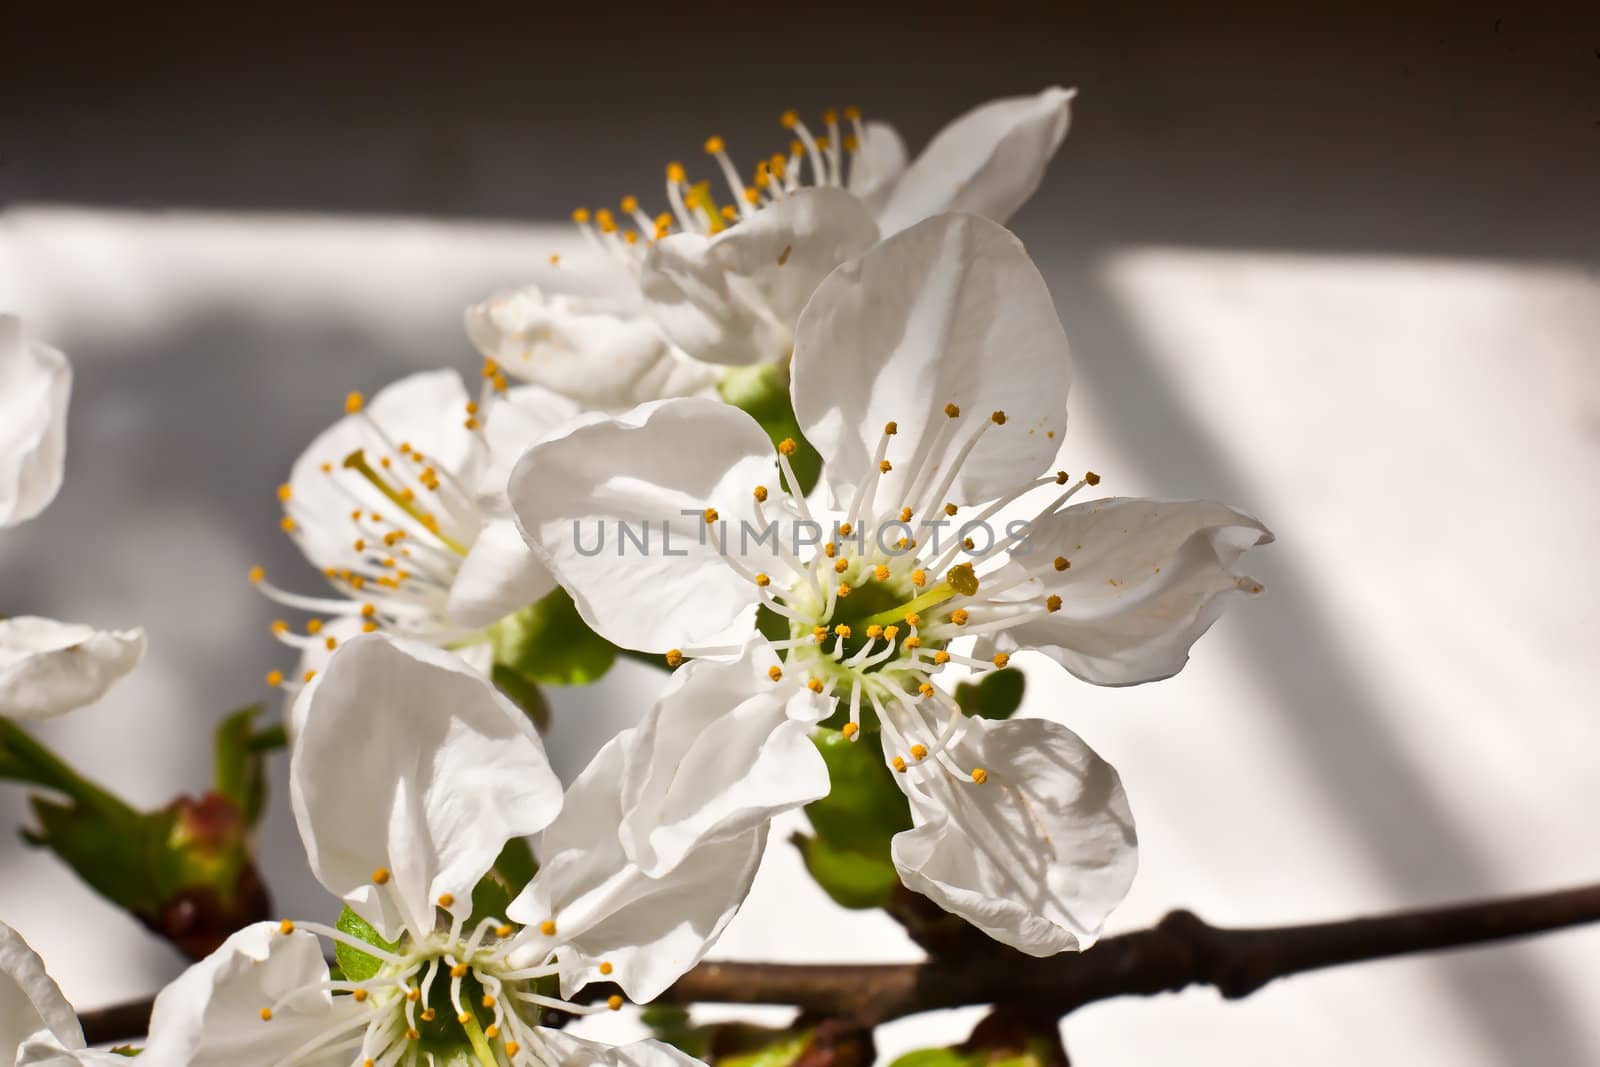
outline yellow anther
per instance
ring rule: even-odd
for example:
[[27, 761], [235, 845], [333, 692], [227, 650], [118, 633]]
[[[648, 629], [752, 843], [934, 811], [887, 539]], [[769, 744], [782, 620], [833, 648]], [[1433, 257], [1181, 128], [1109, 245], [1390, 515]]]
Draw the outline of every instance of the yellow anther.
[[1056, 473], [1055, 478], [1056, 484], [1066, 484], [1070, 477], [1067, 471], [1061, 470]]
[[1046, 601], [1046, 607], [1049, 612], [1055, 612], [1060, 610], [1062, 603], [1060, 595], [1050, 595]]
[[812, 631], [813, 638], [819, 642], [827, 636], [827, 627], [818, 625], [814, 627]]
[[457, 1016], [458, 1023], [464, 1025], [470, 1021], [473, 1017], [470, 1012], [464, 1011]]
[[409, 987], [405, 995], [407, 1000], [414, 1003], [420, 999], [420, 989], [416, 987]]
[[897, 772], [903, 773], [907, 770], [907, 765], [903, 757], [895, 756], [892, 762], [893, 769]]
[[272, 622], [270, 627], [271, 631], [274, 635], [281, 635], [289, 631], [289, 625], [287, 621], [279, 619]]
[[551, 266], [559, 266], [561, 258], [560, 255], [556, 253], [552, 253], [548, 258], [548, 261]]
[[831, 125], [836, 124], [838, 120], [838, 113], [836, 109], [830, 108], [825, 110], [822, 117], [824, 124]]
[[369, 995], [366, 989], [358, 987], [352, 991], [352, 997], [357, 1003], [361, 1003], [365, 1002]]
[[992, 421], [997, 425], [1004, 425], [1007, 420], [1007, 416], [1003, 410], [996, 410], [991, 415]]
[[910, 522], [913, 515], [913, 510], [909, 507], [904, 507], [900, 513], [900, 522]]
[[807, 682], [807, 688], [815, 693], [821, 693], [825, 687], [821, 679], [813, 678]]
[[944, 510], [945, 514], [952, 517], [957, 514], [958, 510], [957, 506], [952, 503], [946, 503]]
[[841, 729], [841, 733], [847, 740], [855, 737], [859, 732], [859, 728], [857, 724], [853, 722], [848, 722]]
[[295, 520], [288, 516], [284, 516], [280, 521], [280, 528], [287, 533], [291, 533], [295, 531], [297, 527]]
[[840, 582], [837, 589], [837, 596], [842, 599], [850, 595], [852, 588], [847, 582]]
[[454, 905], [455, 901], [455, 897], [450, 893], [443, 893], [437, 899], [437, 903], [439, 907], [448, 909]]
[[367, 603], [361, 606], [360, 613], [363, 617], [372, 618], [376, 613], [376, 605], [372, 603]]
[[793, 438], [785, 438], [777, 445], [779, 453], [785, 456], [791, 455], [796, 451], [797, 445]]
[[626, 195], [621, 199], [620, 204], [621, 210], [630, 214], [638, 209], [639, 204], [637, 198], [631, 195]]
[[787, 129], [792, 129], [799, 124], [800, 119], [797, 111], [791, 109], [784, 111], [780, 117], [781, 124]]
[[273, 1013], [270, 1007], [264, 1007], [259, 1011], [259, 1016], [262, 1021], [272, 1021]]
[[292, 920], [285, 919], [279, 925], [279, 930], [280, 934], [287, 935], [292, 934], [295, 930], [295, 925]]
[[884, 632], [883, 627], [876, 624], [867, 626], [866, 635], [870, 640], [875, 640], [882, 636]]
[[959, 406], [953, 403], [948, 403], [944, 409], [945, 414], [950, 418], [957, 418], [960, 414], [960, 410]]
[[765, 486], [759, 485], [754, 488], [753, 493], [754, 499], [760, 502], [765, 502], [768, 498], [768, 491]]
[[419, 1031], [413, 1027], [407, 1030], [406, 1034], [407, 1040], [416, 1041], [420, 1040], [421, 1035]]
[[277, 494], [280, 501], [289, 501], [292, 495], [292, 487], [286, 483], [280, 485], [277, 490]]
[[774, 665], [767, 672], [770, 679], [774, 682], [781, 680], [783, 674], [781, 667]]
[[331, 462], [323, 462], [320, 466], [323, 473], [327, 474], [331, 474], [333, 469]]
[[879, 581], [884, 581], [888, 579], [890, 575], [890, 570], [888, 566], [880, 564], [875, 567], [874, 572], [874, 577]]
[[391, 878], [391, 872], [386, 868], [380, 868], [374, 870], [371, 876], [371, 881], [376, 885], [381, 886], [387, 884]]
[[282, 671], [278, 670], [271, 670], [266, 675], [265, 680], [269, 687], [277, 687], [283, 685], [284, 677]]
[[1070, 561], [1064, 557], [1057, 556], [1053, 562], [1053, 566], [1056, 571], [1064, 571], [1070, 567]]
[[495, 928], [495, 936], [502, 939], [509, 938], [514, 932], [514, 927], [509, 924], [502, 924]]
[[595, 214], [596, 222], [600, 229], [606, 233], [614, 233], [618, 228], [613, 215], [607, 209], [598, 209]]
[[1085, 473], [1084, 478], [1085, 482], [1090, 486], [1096, 486], [1100, 483], [1101, 479], [1099, 475], [1092, 471]]
[[725, 143], [722, 137], [714, 135], [706, 140], [704, 147], [706, 153], [714, 155], [725, 151]]
[[491, 380], [492, 387], [498, 392], [505, 392], [508, 387], [508, 381], [503, 373], [498, 373]]
[[369, 620], [363, 623], [362, 628], [362, 632], [367, 633], [375, 632], [379, 629], [379, 625], [375, 621]]
[[974, 768], [971, 772], [972, 781], [977, 784], [982, 784], [986, 782], [988, 778], [988, 772], [982, 768]]
[[546, 919], [540, 926], [540, 933], [547, 937], [554, 936], [557, 931], [557, 925], [553, 919]]
[[675, 162], [667, 163], [666, 170], [666, 177], [669, 182], [678, 183], [684, 183], [687, 179], [685, 169], [681, 163]]
[[613, 965], [610, 962], [604, 961], [600, 963], [598, 970], [601, 975], [609, 975], [613, 973], [614, 969]]
[[337, 647], [337, 638], [330, 636], [325, 639], [325, 646], [328, 651], [334, 651]]
[[847, 537], [851, 535], [854, 529], [851, 523], [845, 522], [840, 525], [838, 532], [840, 536]]
[[755, 577], [755, 582], [758, 586], [763, 588], [768, 587], [771, 583], [771, 577], [764, 573], [758, 573]]
[[714, 523], [719, 519], [719, 514], [715, 508], [706, 508], [703, 514], [705, 523], [709, 525]]
[[619, 1011], [624, 1003], [624, 997], [614, 994], [607, 999], [607, 1006], [613, 1011]]
[[744, 197], [746, 201], [752, 204], [759, 204], [761, 199], [761, 193], [756, 187], [746, 187], [743, 192]]
[[957, 592], [964, 596], [974, 596], [978, 591], [980, 584], [971, 563], [961, 563], [950, 569], [946, 574], [946, 580]]
[[853, 134], [846, 134], [842, 139], [842, 144], [846, 151], [853, 153], [857, 152], [860, 147], [860, 143], [857, 137]]
[[885, 640], [892, 642], [896, 640], [900, 631], [898, 626], [890, 625], [884, 628], [882, 635]]
[[588, 208], [578, 207], [572, 213], [572, 218], [574, 222], [581, 224], [590, 222], [591, 214]]
[[995, 668], [1003, 669], [1007, 667], [1009, 663], [1009, 655], [1002, 652], [994, 654], [993, 661]]
[[925, 585], [927, 577], [925, 570], [919, 568], [913, 571], [911, 576], [911, 580], [914, 586], [921, 587]]
[[829, 558], [834, 558], [837, 553], [837, 543], [833, 542], [830, 542], [824, 546], [824, 554]]
[[[933, 697], [935, 690], [931, 683], [924, 682], [919, 687], [918, 691], [920, 696], [924, 698]], [[916, 754], [915, 746], [912, 751], [914, 756]], [[919, 760], [922, 757], [918, 756]]]
[[969, 616], [968, 612], [963, 609], [957, 609], [951, 612], [950, 621], [958, 626], [963, 626], [968, 622]]
[[898, 430], [897, 422], [893, 421], [888, 421], [884, 427], [884, 434], [887, 435], [892, 436], [897, 434]]
[[347, 414], [352, 415], [358, 414], [363, 410], [365, 401], [363, 394], [357, 391], [348, 392], [345, 402], [345, 409]]
[[944, 650], [938, 650], [933, 657], [933, 662], [937, 665], [942, 665], [948, 662], [951, 658], [950, 653]]
[[892, 463], [887, 459], [880, 461], [879, 466], [880, 473], [886, 474], [893, 470]]
[[437, 1013], [435, 1009], [429, 1008], [423, 1011], [420, 1016], [424, 1022], [433, 1022], [437, 1017]]
[[324, 624], [322, 620], [314, 618], [308, 621], [306, 625], [306, 631], [308, 635], [314, 636], [320, 633]]
[[852, 636], [852, 631], [849, 625], [840, 623], [834, 627], [834, 633], [836, 636], [848, 639]]
[[669, 668], [676, 668], [683, 662], [684, 656], [680, 649], [670, 649], [664, 656], [665, 661]]
[[491, 1009], [496, 1005], [497, 1001], [494, 995], [487, 993], [481, 998], [480, 1003], [482, 1007]]
[[720, 210], [720, 214], [723, 219], [729, 222], [735, 222], [738, 218], [738, 211], [731, 205], [724, 205]]
[[827, 151], [831, 144], [831, 140], [827, 135], [816, 137], [816, 143], [819, 150], [823, 151]]
[[849, 561], [843, 558], [835, 559], [834, 567], [835, 573], [843, 573], [849, 568]]
[[903, 643], [903, 647], [910, 649], [921, 648], [921, 639], [917, 636], [913, 635], [907, 637]]
[[920, 761], [926, 758], [928, 751], [926, 747], [920, 744], [913, 744], [910, 749], [910, 753], [916, 760]]
[[[463, 421], [463, 427], [470, 431], [475, 431], [481, 428], [481, 422], [475, 417], [469, 417]], [[409, 491], [403, 491], [403, 495]]]
[[498, 1039], [500, 1033], [500, 1028], [496, 1025], [492, 1023], [484, 1029], [485, 1037], [490, 1040]]
[[630, 245], [634, 245], [638, 242], [639, 236], [638, 232], [633, 230], [628, 230], [623, 233], [623, 238], [626, 243]]
[[452, 978], [464, 978], [467, 974], [469, 970], [466, 964], [459, 962], [452, 966], [450, 973]]
[[904, 622], [910, 627], [914, 628], [920, 625], [920, 616], [914, 612], [904, 615]]
[[515, 1041], [507, 1041], [505, 1045], [505, 1049], [507, 1057], [514, 1060], [520, 1051], [520, 1044]]

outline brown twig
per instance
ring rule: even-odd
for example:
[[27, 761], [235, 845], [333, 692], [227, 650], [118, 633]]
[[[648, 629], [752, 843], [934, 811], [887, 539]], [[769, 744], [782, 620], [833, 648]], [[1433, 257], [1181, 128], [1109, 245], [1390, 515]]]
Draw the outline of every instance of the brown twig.
[[[1599, 884], [1575, 889], [1309, 925], [1246, 929], [1215, 928], [1187, 911], [1173, 912], [1153, 928], [1107, 938], [1087, 952], [1036, 960], [996, 946], [978, 958], [910, 964], [785, 964], [712, 961], [700, 964], [660, 998], [670, 1003], [791, 1004], [812, 1015], [842, 1019], [861, 1027], [939, 1008], [998, 1003], [1032, 1006], [1061, 1017], [1086, 1004], [1115, 997], [1173, 992], [1195, 984], [1215, 986], [1227, 999], [1242, 998], [1278, 978], [1337, 965], [1492, 942], [1600, 921]], [[142, 1032], [150, 1004], [145, 1002], [83, 1013], [82, 1022], [91, 1044], [133, 1039]]]

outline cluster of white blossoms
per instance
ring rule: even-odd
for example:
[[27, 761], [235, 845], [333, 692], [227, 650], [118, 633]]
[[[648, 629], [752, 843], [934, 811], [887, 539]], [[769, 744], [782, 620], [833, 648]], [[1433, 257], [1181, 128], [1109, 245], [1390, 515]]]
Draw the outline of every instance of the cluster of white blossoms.
[[[158, 996], [142, 1061], [160, 1067], [651, 1065], [695, 1062], [657, 1041], [611, 1048], [563, 1032], [564, 1018], [656, 998], [707, 953], [748, 893], [775, 817], [830, 795], [820, 739], [868, 743], [906, 796], [912, 821], [889, 848], [903, 883], [1003, 943], [1036, 957], [1090, 946], [1135, 876], [1134, 818], [1115, 770], [1061, 723], [971, 715], [955, 697], [958, 680], [1009, 669], [1019, 651], [1095, 685], [1132, 685], [1173, 675], [1227, 603], [1262, 591], [1237, 562], [1272, 535], [1254, 517], [1214, 502], [1076, 498], [1101, 478], [1054, 469], [1065, 431], [1072, 359], [1046, 284], [1005, 221], [1033, 193], [1068, 128], [1070, 90], [986, 103], [947, 126], [912, 163], [891, 127], [830, 110], [815, 129], [786, 113], [790, 145], [742, 172], [722, 137], [706, 141], [712, 181], [669, 164], [660, 215], [633, 198], [574, 216], [620, 277], [624, 297], [610, 302], [527, 287], [468, 310], [467, 333], [486, 359], [475, 393], [451, 370], [410, 375], [368, 398], [351, 393], [343, 417], [313, 441], [279, 490], [283, 528], [334, 590], [307, 596], [250, 573], [265, 596], [312, 618], [272, 626], [301, 662], [268, 678], [291, 693], [290, 799], [311, 870], [345, 910], [338, 922], [286, 920], [243, 928]], [[620, 648], [662, 655], [674, 672], [637, 726], [613, 737], [563, 793], [529, 717], [490, 682], [495, 625], [561, 586], [594, 632]], [[24, 341], [14, 320], [0, 320], [0, 525], [31, 518], [59, 486], [68, 370], [59, 352]], [[139, 658], [143, 636], [19, 618], [0, 622], [0, 714], [34, 718], [94, 700]], [[31, 950], [0, 925], [0, 1064], [102, 1063]], [[727, 366], [787, 371], [796, 438], [783, 439], [715, 394]], [[538, 871], [491, 903], [498, 862], [527, 839]], [[820, 487], [802, 484], [795, 464], [813, 448], [823, 463]]]

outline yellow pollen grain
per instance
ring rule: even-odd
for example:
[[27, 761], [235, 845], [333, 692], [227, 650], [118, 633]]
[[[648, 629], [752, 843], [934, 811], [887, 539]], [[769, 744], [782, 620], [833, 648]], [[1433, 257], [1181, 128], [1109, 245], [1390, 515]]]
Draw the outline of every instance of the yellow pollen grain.
[[296, 530], [297, 525], [294, 519], [285, 515], [280, 522], [280, 528], [287, 533], [292, 533]]
[[440, 908], [449, 908], [453, 906], [455, 902], [455, 897], [449, 893], [443, 893], [437, 899], [437, 903]]
[[557, 926], [553, 919], [546, 919], [540, 926], [540, 933], [547, 937], [554, 936], [557, 930]]
[[913, 515], [913, 510], [909, 507], [904, 507], [900, 513], [900, 522], [909, 522]]
[[435, 1009], [427, 1008], [421, 1014], [421, 1019], [425, 1022], [433, 1022], [437, 1017], [437, 1013]]
[[834, 632], [836, 636], [848, 639], [852, 634], [851, 627], [846, 624], [841, 624], [834, 626]]
[[513, 1059], [520, 1053], [520, 1044], [515, 1041], [508, 1041], [505, 1045], [505, 1050], [508, 1057]]
[[888, 566], [880, 564], [874, 568], [874, 577], [879, 581], [886, 581], [890, 575], [890, 570]]
[[[925, 698], [933, 696], [935, 690], [931, 683], [924, 682], [919, 687], [919, 695]], [[913, 754], [915, 754], [915, 748], [913, 748]]]
[[1064, 571], [1070, 567], [1070, 561], [1064, 557], [1057, 556], [1053, 562], [1053, 566], [1056, 571]]
[[491, 994], [486, 993], [481, 999], [480, 1003], [482, 1007], [492, 1009], [497, 1002], [495, 997]]
[[816, 693], [822, 693], [824, 686], [820, 679], [812, 678], [807, 683], [807, 688]]
[[852, 588], [847, 582], [840, 582], [837, 591], [837, 596], [842, 599], [850, 595]]
[[874, 623], [867, 628], [866, 633], [867, 637], [872, 640], [878, 639], [883, 633], [883, 627]]
[[839, 536], [847, 537], [851, 535], [854, 529], [851, 523], [845, 522], [840, 525], [838, 532]]
[[407, 1039], [412, 1041], [416, 1041], [420, 1040], [421, 1036], [420, 1032], [414, 1028], [407, 1029], [406, 1035]]
[[610, 975], [614, 970], [613, 966], [609, 961], [600, 963], [599, 968], [599, 973], [603, 975]]
[[308, 684], [313, 680], [317, 672], [313, 670], [309, 670], [304, 674], [303, 681]]
[[862, 114], [861, 109], [853, 105], [845, 107], [843, 113], [845, 118], [853, 122], [861, 120]]
[[948, 662], [951, 657], [947, 651], [939, 650], [934, 654], [933, 661], [936, 665], [942, 665]]
[[407, 989], [406, 996], [407, 1000], [414, 1003], [420, 999], [420, 989], [416, 987], [411, 987]]
[[882, 635], [885, 640], [892, 642], [897, 639], [899, 632], [899, 628], [893, 625], [889, 625], [883, 629]]
[[966, 550], [971, 551], [975, 548], [975, 541], [969, 537], [963, 539], [962, 545]]
[[760, 502], [765, 502], [768, 498], [768, 491], [765, 486], [759, 485], [754, 488], [753, 493], [754, 499]]
[[499, 1027], [492, 1023], [486, 1027], [484, 1032], [487, 1039], [492, 1040], [497, 1039], [500, 1034]]
[[292, 487], [286, 483], [280, 485], [277, 490], [278, 500], [286, 502], [291, 499], [292, 493]]
[[719, 514], [715, 508], [707, 508], [704, 512], [704, 520], [708, 525], [713, 524], [718, 520]]
[[1097, 486], [1101, 480], [1100, 476], [1096, 473], [1091, 471], [1086, 473], [1084, 477], [1085, 482], [1090, 486]]
[[454, 978], [464, 978], [467, 974], [469, 969], [465, 963], [458, 963], [451, 967], [450, 975]]
[[905, 623], [910, 627], [914, 628], [920, 625], [920, 615], [914, 612], [911, 612], [904, 616]]
[[332, 651], [337, 648], [337, 638], [330, 636], [325, 639], [325, 646], [327, 650]]
[[898, 431], [897, 422], [891, 420], [885, 424], [883, 434], [890, 436], [896, 435]]
[[376, 885], [381, 886], [387, 884], [391, 878], [391, 872], [386, 868], [377, 868], [372, 872], [371, 881]]
[[1060, 595], [1050, 595], [1046, 601], [1046, 607], [1049, 612], [1055, 612], [1060, 610], [1062, 603]]
[[747, 202], [754, 204], [759, 204], [761, 199], [761, 194], [757, 188], [751, 186], [744, 189], [743, 194]]
[[775, 665], [769, 668], [768, 673], [769, 678], [775, 682], [781, 680], [782, 676], [782, 671], [781, 667]]
[[758, 586], [764, 588], [771, 584], [771, 577], [764, 573], [758, 573], [755, 577], [755, 581]]
[[458, 1023], [464, 1025], [472, 1019], [471, 1012], [463, 1011], [457, 1015]]
[[1007, 416], [1003, 410], [996, 410], [991, 415], [992, 421], [997, 425], [1004, 425], [1007, 420]]
[[289, 630], [289, 624], [284, 620], [279, 619], [273, 622], [270, 627], [271, 631], [274, 635], [281, 635], [285, 633]]
[[799, 116], [797, 111], [791, 109], [784, 111], [780, 117], [780, 121], [784, 128], [792, 129], [799, 124]]
[[260, 1010], [259, 1015], [262, 1021], [272, 1021], [273, 1013], [270, 1007], [264, 1007]]
[[906, 638], [903, 644], [905, 648], [912, 649], [916, 649], [921, 647], [921, 641], [920, 637], [914, 635]]
[[313, 618], [307, 622], [306, 627], [307, 634], [313, 636], [319, 634], [323, 627], [323, 621], [319, 619]]
[[812, 631], [813, 638], [819, 642], [825, 638], [827, 634], [827, 628], [819, 625], [814, 627]]
[[671, 668], [676, 668], [683, 662], [684, 656], [680, 649], [672, 649], [665, 653], [664, 659], [667, 665]]
[[926, 758], [928, 751], [926, 747], [920, 744], [914, 744], [910, 749], [910, 753], [916, 760], [920, 761]]
[[854, 738], [859, 731], [859, 726], [855, 723], [851, 722], [844, 725], [841, 730], [842, 735], [847, 739]]
[[636, 197], [631, 195], [627, 195], [622, 198], [619, 205], [622, 211], [631, 213], [638, 209], [639, 203]]
[[548, 257], [548, 261], [551, 266], [559, 266], [561, 258], [559, 254], [553, 253]]
[[279, 933], [285, 935], [292, 934], [295, 929], [295, 924], [290, 920], [284, 919], [279, 925]]
[[837, 544], [834, 542], [830, 542], [824, 546], [824, 554], [829, 558], [835, 557], [837, 550]]
[[822, 117], [824, 124], [832, 126], [838, 122], [838, 113], [836, 109], [830, 108], [825, 110]]
[[363, 617], [370, 618], [376, 614], [376, 606], [372, 603], [367, 603], [362, 605], [360, 612]]
[[993, 663], [996, 668], [1003, 669], [1007, 667], [1009, 663], [1009, 655], [1003, 652], [995, 654], [993, 658]]
[[362, 624], [362, 632], [367, 633], [376, 632], [379, 628], [378, 624], [374, 621], [368, 620]]
[[352, 996], [355, 1001], [359, 1003], [365, 1002], [369, 995], [368, 990], [361, 988], [352, 989]]
[[963, 609], [957, 609], [951, 612], [950, 621], [958, 626], [963, 626], [969, 621], [969, 613]]
[[879, 462], [879, 468], [881, 474], [886, 474], [892, 471], [893, 467], [889, 460], [886, 459]]
[[495, 928], [495, 935], [499, 938], [508, 938], [514, 933], [514, 928], [509, 924], [503, 924]]
[[895, 756], [892, 762], [893, 769], [899, 773], [903, 773], [907, 770], [907, 765], [903, 757]]
[[947, 503], [944, 507], [945, 514], [952, 517], [957, 514], [958, 510], [957, 506], [952, 503]]
[[1061, 470], [1056, 473], [1055, 478], [1056, 484], [1066, 484], [1070, 477], [1067, 471]]
[[784, 438], [777, 446], [779, 453], [785, 456], [791, 455], [796, 451], [797, 445], [793, 438]]
[[914, 586], [921, 587], [925, 585], [927, 576], [925, 571], [921, 569], [913, 570], [911, 579]]
[[622, 996], [614, 994], [607, 999], [608, 1008], [613, 1011], [619, 1011], [624, 1004], [624, 1000]]
[[321, 464], [321, 471], [326, 474], [331, 474], [333, 469], [331, 462], [325, 462]]
[[944, 409], [945, 414], [952, 419], [959, 417], [961, 408], [953, 403], [948, 403]]
[[581, 224], [589, 222], [591, 216], [590, 211], [586, 208], [578, 207], [572, 213], [572, 218], [574, 222]]
[[672, 162], [667, 164], [665, 170], [667, 181], [675, 183], [682, 183], [686, 181], [686, 171], [682, 164], [677, 162]]
[[268, 672], [265, 679], [269, 687], [277, 687], [282, 685], [284, 680], [284, 674], [279, 670], [273, 670]]
[[357, 391], [348, 392], [345, 402], [345, 409], [347, 414], [352, 415], [358, 414], [363, 410], [365, 401], [363, 394]]
[[835, 573], [843, 573], [849, 568], [849, 561], [843, 558], [835, 559], [834, 567]]
[[982, 768], [974, 768], [971, 772], [971, 777], [973, 782], [980, 785], [986, 782], [988, 778], [988, 774], [986, 770]]
[[725, 142], [722, 137], [714, 135], [708, 138], [704, 144], [704, 150], [709, 154], [716, 154], [725, 150]]

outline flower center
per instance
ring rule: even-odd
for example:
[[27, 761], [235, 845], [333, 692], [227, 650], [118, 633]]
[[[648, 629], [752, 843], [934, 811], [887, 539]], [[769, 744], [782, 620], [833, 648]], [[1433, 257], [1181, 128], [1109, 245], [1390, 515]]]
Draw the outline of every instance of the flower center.
[[[1008, 423], [1004, 411], [963, 430], [960, 406], [950, 403], [920, 466], [895, 482], [898, 499], [881, 499], [884, 476], [895, 469], [888, 455], [899, 428], [894, 421], [884, 426], [870, 469], [856, 489], [844, 518], [832, 521], [830, 534], [808, 561], [779, 536], [773, 546], [788, 580], [779, 583], [766, 571], [754, 572], [726, 547], [727, 538], [714, 538], [726, 562], [755, 585], [764, 610], [787, 621], [787, 636], [771, 641], [785, 662], [770, 673], [774, 684], [797, 671], [814, 692], [847, 704], [848, 717], [840, 729], [853, 741], [861, 735], [863, 706], [871, 707], [893, 769], [917, 777], [935, 768], [981, 784], [987, 771], [957, 765], [948, 751], [962, 736], [965, 719], [954, 698], [931, 681], [952, 662], [981, 673], [1007, 668], [1010, 656], [1002, 652], [982, 660], [950, 650], [957, 637], [992, 635], [1061, 608], [1059, 596], [1029, 596], [1038, 586], [1026, 569], [1007, 565], [1027, 531], [1009, 526], [1002, 537], [988, 525], [1002, 509], [1036, 488], [1069, 483], [1065, 471], [1030, 482], [999, 498], [962, 523], [948, 495], [967, 459], [983, 435]], [[753, 488], [758, 525], [770, 527], [769, 504], [783, 521], [821, 529], [799, 489], [789, 459], [797, 445], [785, 439], [776, 450], [783, 492], [777, 500], [765, 485]], [[1060, 493], [1039, 514], [1049, 514], [1098, 476], [1090, 473]], [[727, 653], [729, 649], [689, 649], [669, 653], [669, 664], [687, 655]], [[705, 510], [707, 525], [721, 521], [715, 508]]]
[[703, 148], [715, 164], [726, 187], [727, 201], [719, 203], [714, 181], [691, 181], [686, 168], [677, 161], [666, 166], [666, 198], [671, 209], [652, 216], [641, 209], [638, 197], [624, 196], [617, 214], [606, 208], [574, 210], [573, 218], [583, 232], [602, 249], [632, 269], [637, 269], [649, 244], [675, 232], [717, 234], [808, 185], [842, 187], [849, 180], [872, 177], [862, 169], [871, 165], [859, 152], [865, 137], [860, 110], [851, 106], [840, 113], [831, 108], [822, 115], [822, 132], [815, 135], [794, 110], [783, 113], [782, 123], [792, 136], [788, 153], [777, 152], [757, 162], [747, 183], [719, 135], [708, 138]]
[[[301, 930], [353, 949], [376, 962], [372, 972], [355, 980], [348, 976], [294, 989], [259, 1011], [261, 1021], [269, 1024], [286, 1013], [328, 994], [347, 1002], [348, 1011], [281, 1057], [273, 1067], [284, 1067], [303, 1062], [328, 1062], [348, 1052], [350, 1067], [416, 1067], [465, 1058], [487, 1067], [557, 1064], [559, 1060], [540, 1034], [545, 1010], [580, 1015], [621, 1008], [620, 995], [594, 1005], [579, 1005], [556, 997], [556, 926], [553, 920], [542, 924], [533, 940], [549, 945], [535, 966], [513, 964], [513, 956], [525, 959], [530, 932], [495, 917], [484, 918], [468, 932], [461, 916], [441, 915], [447, 920], [425, 935], [406, 933], [395, 947], [375, 945], [341, 929], [313, 923], [281, 922], [279, 932], [285, 936]], [[379, 869], [372, 878], [382, 892], [390, 882], [388, 871]], [[612, 974], [611, 964], [603, 963], [596, 969], [600, 978]], [[446, 910], [456, 902], [447, 894], [437, 902]]]

